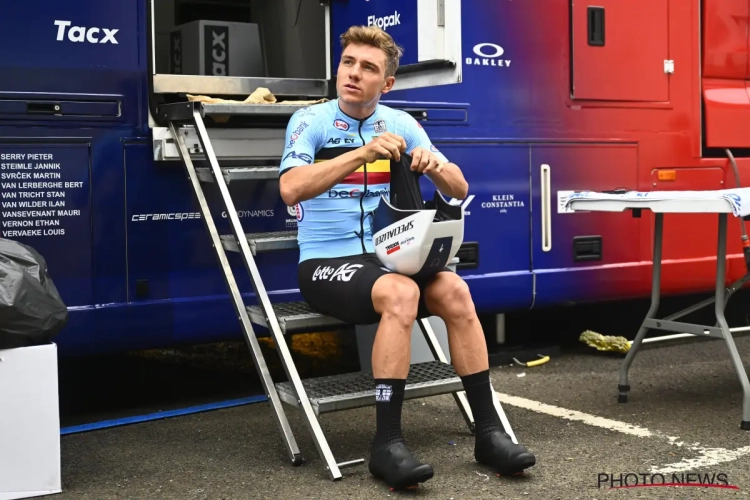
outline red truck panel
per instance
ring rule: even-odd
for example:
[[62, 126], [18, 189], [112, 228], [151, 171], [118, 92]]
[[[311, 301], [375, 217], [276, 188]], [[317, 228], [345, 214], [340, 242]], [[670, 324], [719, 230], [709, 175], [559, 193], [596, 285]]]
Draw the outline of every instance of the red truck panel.
[[748, 32], [748, 17], [750, 13], [750, 2], [746, 0], [704, 0], [703, 15], [704, 34], [703, 39], [703, 78], [744, 79], [749, 77], [748, 70], [748, 45], [749, 41]]
[[750, 147], [750, 135], [747, 130], [747, 125], [750, 121], [750, 95], [748, 91], [748, 82], [744, 80], [723, 80], [703, 79], [703, 91], [705, 111], [705, 117], [706, 143], [708, 147], [718, 147], [722, 148], [735, 147]]

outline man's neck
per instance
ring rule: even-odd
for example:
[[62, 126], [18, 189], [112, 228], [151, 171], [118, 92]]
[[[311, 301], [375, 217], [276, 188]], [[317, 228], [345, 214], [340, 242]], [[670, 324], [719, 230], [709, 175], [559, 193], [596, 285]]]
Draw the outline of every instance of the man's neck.
[[360, 106], [352, 105], [343, 101], [339, 98], [338, 104], [341, 111], [352, 118], [359, 120], [364, 120], [372, 116], [377, 108], [378, 103], [371, 104], [364, 106]]

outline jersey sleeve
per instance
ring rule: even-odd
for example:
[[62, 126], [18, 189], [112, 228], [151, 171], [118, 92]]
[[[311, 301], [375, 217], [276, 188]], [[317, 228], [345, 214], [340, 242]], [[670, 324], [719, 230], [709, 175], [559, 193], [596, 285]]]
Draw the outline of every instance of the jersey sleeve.
[[409, 155], [416, 147], [420, 147], [431, 152], [439, 158], [443, 162], [449, 161], [432, 143], [426, 132], [416, 119], [406, 113], [402, 113], [403, 132], [403, 136], [407, 146], [406, 151]]
[[318, 125], [320, 118], [319, 113], [309, 107], [298, 110], [293, 114], [288, 123], [286, 130], [284, 147], [280, 169], [280, 175], [292, 168], [303, 165], [312, 164], [317, 150], [318, 143], [320, 136], [320, 128]]

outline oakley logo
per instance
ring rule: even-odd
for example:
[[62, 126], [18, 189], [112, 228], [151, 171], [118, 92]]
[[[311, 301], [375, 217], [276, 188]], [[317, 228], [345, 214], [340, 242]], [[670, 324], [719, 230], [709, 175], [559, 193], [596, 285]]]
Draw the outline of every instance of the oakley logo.
[[[119, 29], [112, 29], [93, 27], [89, 28], [78, 26], [72, 26], [67, 32], [67, 37], [70, 42], [86, 42], [95, 44], [99, 43], [104, 44], [104, 43], [119, 44], [115, 37]], [[63, 41], [65, 36], [66, 28], [72, 25], [72, 21], [55, 20], [54, 23], [58, 28], [56, 40]], [[103, 38], [99, 38], [100, 31], [103, 32]]]

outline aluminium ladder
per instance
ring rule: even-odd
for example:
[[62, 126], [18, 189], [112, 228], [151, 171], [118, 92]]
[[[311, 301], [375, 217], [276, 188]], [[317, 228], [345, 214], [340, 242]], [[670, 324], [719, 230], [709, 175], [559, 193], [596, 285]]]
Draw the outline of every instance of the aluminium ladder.
[[[323, 460], [330, 479], [335, 480], [342, 478], [341, 468], [364, 463], [364, 458], [341, 462], [336, 461], [317, 418], [324, 413], [375, 405], [375, 392], [372, 374], [360, 372], [301, 380], [285, 339], [285, 335], [344, 325], [339, 320], [316, 313], [304, 302], [272, 303], [267, 292], [254, 258], [258, 253], [293, 249], [297, 248], [296, 231], [253, 233], [244, 232], [228, 188], [229, 183], [234, 182], [278, 179], [279, 165], [236, 167], [221, 167], [203, 120], [205, 116], [240, 116], [245, 119], [276, 117], [290, 118], [303, 105], [258, 105], [210, 104], [190, 101], [160, 105], [158, 114], [168, 124], [197, 199], [202, 216], [223, 272], [238, 319], [281, 433], [286, 450], [293, 464], [298, 465], [304, 462], [286, 416], [282, 403], [301, 409], [307, 426], [319, 455]], [[452, 393], [470, 430], [474, 433], [474, 422], [460, 379], [448, 362], [427, 318], [417, 321], [435, 360], [411, 365], [406, 385], [405, 399], [410, 399]], [[252, 323], [269, 330], [280, 357], [289, 382], [273, 383], [253, 328]], [[259, 304], [247, 307], [244, 303], [233, 274], [225, 250], [239, 253], [248, 272]], [[231, 224], [232, 235], [219, 235], [201, 183], [215, 184]], [[193, 127], [210, 168], [195, 168], [180, 127]], [[499, 401], [495, 397], [495, 407], [502, 423], [513, 441], [517, 441]]]

